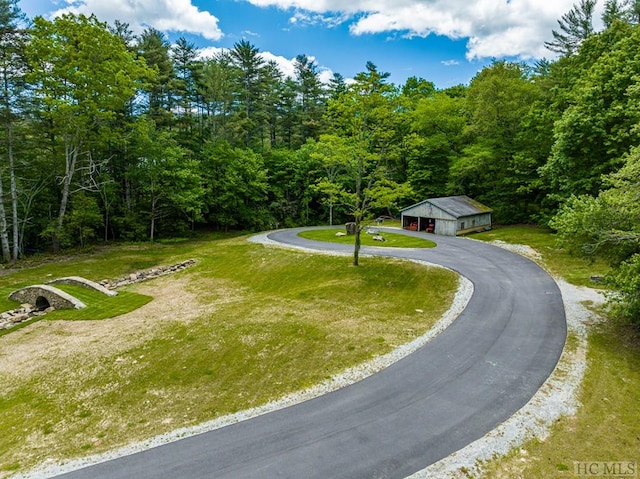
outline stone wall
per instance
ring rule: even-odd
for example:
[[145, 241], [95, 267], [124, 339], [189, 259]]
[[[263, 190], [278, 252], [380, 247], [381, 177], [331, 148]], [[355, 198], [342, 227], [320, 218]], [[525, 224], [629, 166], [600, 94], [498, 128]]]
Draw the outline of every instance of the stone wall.
[[26, 303], [31, 305], [35, 305], [37, 309], [43, 310], [51, 306], [57, 309], [81, 309], [87, 306], [76, 298], [65, 292], [52, 286], [46, 285], [34, 285], [13, 292], [9, 295], [9, 299], [21, 303]]
[[54, 310], [56, 308], [50, 307], [44, 310], [38, 310], [30, 304], [24, 304], [13, 310], [0, 313], [0, 330], [9, 329], [20, 323], [27, 321], [35, 317], [44, 315]]
[[195, 260], [191, 259], [167, 266], [154, 268], [133, 273], [121, 278], [110, 280], [102, 280], [99, 284], [110, 290], [124, 286], [150, 280], [164, 275], [171, 274], [181, 271], [195, 264]]

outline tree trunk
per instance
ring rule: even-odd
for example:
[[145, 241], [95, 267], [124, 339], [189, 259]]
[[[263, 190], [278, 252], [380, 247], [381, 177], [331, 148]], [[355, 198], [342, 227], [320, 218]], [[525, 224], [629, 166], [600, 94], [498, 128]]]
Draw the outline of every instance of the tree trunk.
[[13, 129], [10, 124], [9, 133], [9, 143], [8, 147], [9, 157], [10, 195], [11, 193], [12, 223], [13, 247], [12, 261], [16, 261], [19, 257], [21, 253], [21, 244], [19, 230], [18, 205], [18, 195], [15, 168], [15, 160], [13, 152]]
[[359, 266], [359, 253], [361, 245], [361, 238], [360, 236], [361, 232], [360, 223], [358, 219], [356, 219], [356, 228], [354, 245], [353, 266]]
[[9, 239], [7, 216], [4, 202], [3, 201], [4, 195], [1, 174], [0, 175], [0, 237], [3, 257], [5, 261], [12, 262], [17, 260], [19, 251], [18, 234], [17, 201], [17, 189], [15, 179], [15, 173], [13, 151], [13, 126], [9, 91], [10, 87], [6, 69], [3, 72], [3, 97], [5, 101], [3, 106], [6, 113], [6, 143], [9, 167], [10, 190], [12, 217], [12, 227], [13, 249], [11, 246]]
[[70, 196], [70, 189], [77, 162], [78, 154], [80, 145], [69, 145], [69, 141], [68, 137], [65, 141], [65, 176], [63, 180], [63, 189], [58, 216], [52, 240], [52, 244], [54, 253], [58, 253], [60, 249], [60, 235], [61, 235], [67, 208]]
[[158, 200], [155, 194], [152, 198], [151, 207], [151, 211], [150, 234], [150, 241], [153, 242], [155, 238], [155, 223], [157, 215], [157, 208]]
[[104, 229], [104, 242], [107, 243], [108, 241], [109, 220], [109, 214], [108, 209], [105, 209]]
[[11, 252], [9, 242], [8, 227], [6, 219], [6, 212], [3, 197], [2, 173], [0, 170], [0, 242], [2, 254], [2, 257], [5, 262], [9, 262], [11, 259]]
[[23, 250], [24, 238], [29, 216], [35, 199], [39, 193], [41, 191], [45, 188], [46, 184], [43, 180], [41, 183], [37, 184], [29, 189], [23, 189], [22, 196], [23, 221], [19, 223], [18, 230], [18, 234], [17, 249], [19, 254], [23, 254]]
[[364, 209], [364, 202], [362, 196], [363, 161], [362, 156], [358, 156], [358, 171], [356, 179], [356, 207], [354, 213], [354, 217], [356, 225], [353, 261], [353, 266], [359, 266], [359, 254], [361, 243], [360, 237], [361, 229], [361, 222]]
[[129, 214], [132, 210], [132, 202], [131, 187], [131, 183], [129, 177], [129, 173], [125, 173], [124, 180], [124, 184], [125, 202], [126, 210]]

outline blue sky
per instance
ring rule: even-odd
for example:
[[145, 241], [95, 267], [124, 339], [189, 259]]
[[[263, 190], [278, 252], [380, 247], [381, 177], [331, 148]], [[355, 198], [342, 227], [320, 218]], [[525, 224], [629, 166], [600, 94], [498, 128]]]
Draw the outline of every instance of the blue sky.
[[101, 20], [112, 23], [115, 18], [128, 23], [137, 34], [148, 25], [164, 32], [172, 42], [182, 35], [207, 53], [222, 48], [231, 48], [235, 42], [245, 38], [260, 49], [266, 58], [276, 60], [286, 75], [292, 72], [291, 61], [302, 53], [314, 58], [326, 79], [335, 71], [348, 79], [364, 69], [367, 61], [375, 63], [380, 70], [391, 73], [390, 80], [399, 85], [412, 75], [434, 82], [439, 89], [467, 82], [485, 65], [496, 59], [532, 61], [553, 55], [542, 47], [545, 40], [551, 40], [551, 30], [558, 27], [557, 20], [573, 6], [573, 0], [404, 0], [19, 0], [18, 6], [31, 18], [38, 14], [50, 18], [63, 12], [94, 14]]

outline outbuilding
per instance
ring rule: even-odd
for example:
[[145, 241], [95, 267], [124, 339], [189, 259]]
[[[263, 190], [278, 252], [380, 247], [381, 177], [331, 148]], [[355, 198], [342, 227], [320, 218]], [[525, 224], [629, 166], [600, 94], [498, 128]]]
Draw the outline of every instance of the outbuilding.
[[401, 212], [402, 227], [409, 230], [430, 232], [440, 235], [452, 236], [475, 232], [483, 231], [491, 229], [492, 209], [464, 195], [428, 199], [405, 208]]

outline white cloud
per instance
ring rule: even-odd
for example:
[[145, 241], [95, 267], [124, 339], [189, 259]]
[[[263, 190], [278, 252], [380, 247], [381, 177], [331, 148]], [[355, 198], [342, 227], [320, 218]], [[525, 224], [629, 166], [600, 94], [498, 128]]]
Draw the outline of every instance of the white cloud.
[[[276, 63], [280, 71], [287, 77], [295, 78], [295, 68], [294, 64], [295, 58], [288, 59], [288, 58], [274, 54], [270, 52], [260, 52], [260, 54], [267, 62], [272, 61]], [[322, 83], [327, 84], [333, 77], [334, 72], [330, 69], [326, 67], [320, 66], [316, 62], [318, 73], [318, 77]], [[307, 55], [308, 61], [316, 61], [315, 57], [311, 55]]]
[[213, 47], [208, 47], [202, 48], [198, 50], [198, 56], [200, 60], [209, 59], [213, 58], [229, 49], [219, 47], [215, 47], [211, 46]]
[[319, 78], [322, 83], [326, 85], [327, 84], [333, 79], [334, 73], [331, 69], [321, 67], [319, 70]]
[[260, 52], [261, 57], [267, 62], [272, 61], [277, 64], [279, 70], [283, 73], [285, 77], [290, 77], [294, 78], [295, 76], [294, 59], [288, 59], [282, 56], [276, 55], [270, 52]]
[[[276, 55], [270, 52], [259, 52], [260, 56], [264, 59], [265, 62], [274, 62], [285, 77], [295, 77], [294, 58], [290, 59], [282, 56]], [[213, 47], [207, 47], [199, 49], [199, 58], [203, 59], [212, 58], [224, 52], [229, 51], [229, 48]]]
[[294, 12], [293, 16], [289, 19], [290, 23], [299, 26], [312, 26], [322, 24], [330, 28], [335, 27], [349, 20], [351, 15], [343, 13], [341, 14], [316, 13], [312, 14], [298, 10]]
[[459, 65], [459, 61], [455, 60], [447, 60], [445, 61], [441, 61], [441, 65], [442, 64], [445, 66], [454, 66]]
[[[295, 58], [290, 59], [282, 56], [276, 55], [270, 52], [260, 52], [261, 57], [267, 62], [273, 61], [278, 67], [285, 77], [295, 78], [295, 68], [294, 64]], [[212, 58], [225, 51], [228, 51], [229, 49], [217, 47], [207, 47], [205, 48], [199, 49], [199, 58], [203, 59]], [[329, 68], [318, 66], [318, 75], [321, 82], [327, 84], [333, 77], [334, 72]], [[308, 55], [309, 61], [315, 61], [315, 57]]]
[[[401, 32], [406, 36], [426, 36], [434, 34], [456, 39], [467, 38], [467, 59], [512, 56], [528, 59], [553, 56], [544, 46], [544, 41], [551, 40], [551, 31], [558, 28], [557, 20], [572, 8], [576, 0], [473, 0], [351, 0], [347, 2], [340, 0], [245, 0], [256, 6], [274, 6], [284, 9], [295, 9], [292, 19], [296, 24], [319, 23], [318, 15], [333, 22], [351, 22], [350, 31], [355, 35]], [[594, 23], [598, 24], [602, 7], [598, 1], [598, 8], [594, 16]]]
[[134, 33], [140, 33], [149, 26], [164, 32], [185, 32], [199, 35], [210, 40], [218, 40], [224, 36], [218, 25], [218, 19], [209, 12], [201, 11], [188, 0], [67, 0], [70, 5], [53, 13], [53, 17], [67, 13], [84, 14], [88, 15], [92, 13], [102, 21], [112, 24], [116, 19], [129, 24]]

